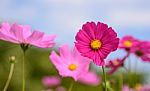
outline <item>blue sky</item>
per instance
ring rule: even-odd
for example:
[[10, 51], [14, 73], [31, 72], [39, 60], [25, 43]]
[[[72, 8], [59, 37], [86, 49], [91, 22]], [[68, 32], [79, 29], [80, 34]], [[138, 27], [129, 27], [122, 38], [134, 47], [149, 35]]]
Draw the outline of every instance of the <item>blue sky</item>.
[[[12, 22], [10, 23], [16, 22], [20, 24], [25, 24], [32, 26], [32, 29], [37, 29], [44, 32], [48, 34], [56, 34], [57, 36], [56, 41], [58, 46], [64, 43], [68, 43], [72, 46], [73, 46], [74, 38], [75, 35], [81, 27], [82, 25], [88, 21], [96, 21], [94, 22], [100, 21], [106, 23], [110, 26], [114, 28], [118, 34], [120, 38], [125, 35], [132, 35], [137, 38], [144, 40], [150, 40], [150, 0], [1, 0], [0, 7], [0, 20], [1, 22], [5, 21]], [[139, 67], [148, 67], [149, 65], [148, 63], [144, 63]], [[149, 71], [147, 68], [147, 72]]]
[[74, 36], [79, 29], [81, 28], [82, 24], [88, 21], [100, 21], [106, 23], [117, 31], [119, 37], [121, 37], [127, 34], [130, 34], [138, 38], [145, 40], [149, 40], [150, 38], [149, 33], [150, 35], [150, 1], [148, 0], [1, 0], [0, 7], [0, 19], [1, 21], [18, 22], [16, 23], [31, 25], [33, 30], [34, 29], [39, 29], [39, 30], [49, 34], [57, 34], [58, 36], [56, 40], [59, 44], [58, 45], [62, 44], [63, 43], [68, 43], [72, 46], [74, 41]]

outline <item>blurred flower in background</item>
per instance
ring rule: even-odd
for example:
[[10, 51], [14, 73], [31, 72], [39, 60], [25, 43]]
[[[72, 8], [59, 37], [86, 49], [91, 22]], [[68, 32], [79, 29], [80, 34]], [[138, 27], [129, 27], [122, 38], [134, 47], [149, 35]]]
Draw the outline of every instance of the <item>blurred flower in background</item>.
[[60, 85], [61, 81], [61, 79], [57, 76], [46, 76], [42, 78], [42, 82], [44, 86], [48, 88], [49, 87], [54, 87]]
[[76, 82], [83, 74], [84, 76], [87, 71], [88, 73], [90, 62], [90, 60], [88, 58], [82, 57], [75, 47], [74, 46], [74, 50], [72, 52], [71, 49], [70, 50], [69, 45], [63, 45], [59, 48], [59, 52], [60, 56], [55, 53], [57, 52], [52, 51], [51, 56], [50, 54], [50, 59], [55, 66], [59, 72], [59, 76], [60, 75], [63, 77], [72, 77]]

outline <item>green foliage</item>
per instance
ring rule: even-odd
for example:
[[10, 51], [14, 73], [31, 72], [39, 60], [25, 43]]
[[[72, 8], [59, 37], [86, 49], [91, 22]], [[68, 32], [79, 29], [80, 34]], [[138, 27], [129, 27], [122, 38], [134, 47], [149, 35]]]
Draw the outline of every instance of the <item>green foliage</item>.
[[[49, 59], [49, 55], [52, 49], [43, 49], [32, 47], [30, 49], [26, 51], [25, 61], [26, 85], [26, 91], [40, 91], [45, 88], [44, 87], [41, 82], [42, 77], [45, 76], [51, 76], [58, 75], [58, 73], [53, 64], [52, 65]], [[2, 91], [8, 76], [10, 66], [9, 59], [10, 56], [15, 56], [16, 58], [14, 74], [9, 86], [8, 91], [21, 91], [22, 85], [22, 57], [23, 53], [20, 46], [15, 44], [13, 44], [6, 42], [0, 42], [0, 74], [1, 72], [0, 79], [0, 91]], [[117, 74], [111, 75], [107, 75], [108, 80], [111, 88], [116, 90], [111, 90], [114, 91], [121, 91], [122, 87], [122, 84], [130, 84], [130, 87], [133, 87], [138, 83], [142, 84], [144, 82], [144, 78], [143, 74], [138, 73], [134, 74], [134, 72], [130, 73], [132, 74], [127, 74], [127, 72], [118, 72]], [[102, 84], [101, 84], [98, 86], [91, 86], [75, 82], [72, 91], [103, 91]], [[62, 83], [61, 85], [68, 89], [73, 79], [71, 78], [62, 78]], [[135, 84], [135, 80], [136, 78], [136, 82]]]

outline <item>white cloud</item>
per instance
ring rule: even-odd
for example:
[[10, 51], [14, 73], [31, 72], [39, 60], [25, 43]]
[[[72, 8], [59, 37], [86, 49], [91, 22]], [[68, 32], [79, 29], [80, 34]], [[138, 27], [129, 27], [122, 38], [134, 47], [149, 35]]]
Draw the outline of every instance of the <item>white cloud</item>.
[[110, 17], [106, 20], [112, 23], [113, 24], [121, 25], [126, 26], [130, 26], [134, 25], [139, 26], [137, 25], [144, 26], [150, 25], [150, 17], [149, 19], [150, 15], [150, 11], [148, 10], [117, 10], [115, 11], [109, 12], [108, 16]]

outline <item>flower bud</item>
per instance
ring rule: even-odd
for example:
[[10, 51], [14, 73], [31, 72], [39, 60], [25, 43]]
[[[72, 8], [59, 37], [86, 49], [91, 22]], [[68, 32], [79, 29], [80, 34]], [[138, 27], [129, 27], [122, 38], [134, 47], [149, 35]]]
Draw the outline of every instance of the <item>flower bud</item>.
[[10, 56], [9, 59], [10, 64], [11, 63], [15, 63], [16, 61], [15, 62], [16, 58], [15, 56]]

